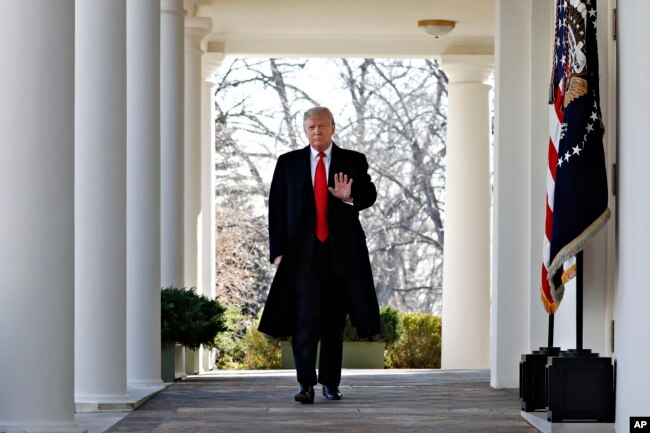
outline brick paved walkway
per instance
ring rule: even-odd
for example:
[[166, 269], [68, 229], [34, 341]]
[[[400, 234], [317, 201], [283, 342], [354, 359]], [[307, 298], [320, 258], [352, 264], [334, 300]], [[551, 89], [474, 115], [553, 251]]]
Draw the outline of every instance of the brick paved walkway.
[[154, 433], [247, 432], [368, 432], [379, 433], [422, 432], [451, 433], [462, 432], [537, 433], [521, 418], [517, 391], [489, 388], [489, 371], [391, 370], [345, 370], [341, 387], [344, 399], [340, 401], [327, 401], [321, 395], [318, 387], [314, 405], [302, 405], [292, 400], [297, 387], [293, 371], [259, 372], [220, 372], [193, 377], [168, 387], [154, 398], [110, 428], [108, 432]]

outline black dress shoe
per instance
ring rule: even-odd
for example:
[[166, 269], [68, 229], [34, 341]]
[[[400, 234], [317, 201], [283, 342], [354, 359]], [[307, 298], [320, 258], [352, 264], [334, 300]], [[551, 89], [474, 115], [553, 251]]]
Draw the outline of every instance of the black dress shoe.
[[314, 398], [314, 391], [313, 386], [307, 386], [301, 385], [298, 392], [295, 396], [295, 401], [299, 402], [303, 404], [313, 404]]
[[323, 396], [328, 400], [340, 400], [342, 399], [342, 395], [338, 388], [339, 387], [331, 387], [323, 386], [322, 389]]

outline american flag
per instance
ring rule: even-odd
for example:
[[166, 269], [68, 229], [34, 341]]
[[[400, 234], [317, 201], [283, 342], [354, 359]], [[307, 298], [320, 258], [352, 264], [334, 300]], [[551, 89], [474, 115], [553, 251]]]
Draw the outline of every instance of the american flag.
[[546, 218], [543, 254], [541, 299], [548, 314], [555, 313], [562, 298], [565, 283], [574, 277], [576, 272], [575, 257], [605, 224], [609, 218], [607, 183], [603, 143], [604, 126], [601, 117], [598, 81], [598, 57], [596, 35], [596, 0], [556, 0], [556, 9], [554, 58], [549, 96], [550, 112], [550, 135], [548, 155]]

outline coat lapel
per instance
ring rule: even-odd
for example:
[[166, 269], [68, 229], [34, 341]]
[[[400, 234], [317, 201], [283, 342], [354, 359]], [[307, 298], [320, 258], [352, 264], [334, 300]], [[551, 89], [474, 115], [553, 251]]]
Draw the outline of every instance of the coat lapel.
[[313, 187], [311, 177], [311, 160], [310, 162], [311, 155], [310, 146], [306, 146], [301, 152], [301, 155], [299, 159], [297, 170], [297, 184], [302, 191], [302, 194], [305, 206], [308, 208], [313, 205], [314, 200]]
[[311, 164], [310, 160], [311, 156], [310, 146], [304, 147], [301, 152], [301, 156], [299, 159], [299, 179], [297, 179], [302, 187], [307, 188], [311, 188]]

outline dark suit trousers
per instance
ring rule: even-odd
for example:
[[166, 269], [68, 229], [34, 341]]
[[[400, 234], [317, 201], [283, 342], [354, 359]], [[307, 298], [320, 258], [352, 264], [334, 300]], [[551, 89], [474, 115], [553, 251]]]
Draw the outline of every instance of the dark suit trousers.
[[[344, 281], [337, 275], [333, 266], [331, 249], [328, 241], [322, 243], [315, 239], [313, 253], [310, 260], [299, 263], [295, 286], [296, 290], [297, 321], [292, 340], [292, 346], [298, 382], [307, 386], [320, 383], [329, 387], [338, 387], [341, 379], [342, 351], [342, 337], [345, 323], [347, 299]], [[319, 369], [317, 378], [315, 367], [319, 340], [320, 342]]]

